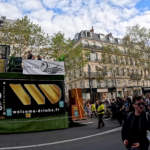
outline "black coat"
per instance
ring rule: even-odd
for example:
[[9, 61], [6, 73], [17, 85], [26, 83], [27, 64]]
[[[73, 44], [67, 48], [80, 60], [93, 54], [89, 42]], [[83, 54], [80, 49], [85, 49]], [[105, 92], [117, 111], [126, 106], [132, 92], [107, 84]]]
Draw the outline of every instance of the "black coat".
[[[150, 117], [148, 114], [147, 116], [145, 112], [144, 112], [140, 115], [139, 128], [139, 135], [140, 133], [139, 137], [140, 142], [139, 142], [141, 146], [147, 144], [149, 144], [149, 142], [147, 138], [147, 130], [150, 130]], [[130, 140], [130, 135], [132, 127], [133, 120], [135, 115], [134, 112], [130, 112], [132, 113], [127, 114], [122, 130], [122, 140], [125, 141], [123, 140], [128, 140], [129, 144], [131, 139], [132, 140], [131, 138]], [[131, 146], [127, 147], [128, 148]]]

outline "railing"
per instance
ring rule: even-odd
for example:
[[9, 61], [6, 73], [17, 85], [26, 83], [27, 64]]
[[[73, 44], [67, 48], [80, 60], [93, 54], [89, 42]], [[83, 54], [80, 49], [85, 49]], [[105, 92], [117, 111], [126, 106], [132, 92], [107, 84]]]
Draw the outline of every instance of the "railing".
[[103, 50], [103, 47], [95, 45], [83, 44], [82, 43], [82, 47], [86, 48], [90, 48], [99, 50]]
[[95, 59], [87, 58], [87, 60], [92, 61], [100, 61], [100, 59]]
[[131, 80], [141, 80], [142, 79], [142, 75], [140, 74], [131, 74], [130, 77]]
[[147, 75], [145, 76], [144, 77], [145, 80], [150, 80], [150, 75]]
[[108, 72], [84, 72], [84, 76], [87, 77], [99, 77], [104, 78], [105, 75], [106, 77], [107, 73]]
[[108, 87], [116, 87], [115, 84], [108, 84]]

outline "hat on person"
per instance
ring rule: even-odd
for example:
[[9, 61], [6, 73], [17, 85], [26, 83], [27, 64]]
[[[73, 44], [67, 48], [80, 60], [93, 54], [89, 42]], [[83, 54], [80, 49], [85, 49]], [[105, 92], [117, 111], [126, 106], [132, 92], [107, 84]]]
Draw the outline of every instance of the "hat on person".
[[40, 55], [37, 55], [37, 57], [40, 57]]
[[29, 49], [28, 53], [32, 52], [30, 51]]
[[103, 103], [106, 101], [102, 100], [99, 102]]

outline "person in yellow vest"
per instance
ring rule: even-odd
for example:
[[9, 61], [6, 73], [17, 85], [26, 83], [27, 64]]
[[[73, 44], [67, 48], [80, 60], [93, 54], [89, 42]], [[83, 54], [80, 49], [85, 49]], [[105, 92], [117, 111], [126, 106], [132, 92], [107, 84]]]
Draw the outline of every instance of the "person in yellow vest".
[[96, 112], [95, 114], [96, 111], [95, 104], [92, 104], [91, 107], [92, 115], [91, 113], [91, 118], [96, 116]]
[[[96, 129], [98, 129], [105, 126], [104, 122], [103, 121], [103, 117], [105, 109], [104, 103], [106, 102], [103, 100], [102, 99], [99, 103], [99, 106], [97, 110], [98, 116], [98, 128]], [[101, 127], [101, 125], [102, 125], [102, 126]]]

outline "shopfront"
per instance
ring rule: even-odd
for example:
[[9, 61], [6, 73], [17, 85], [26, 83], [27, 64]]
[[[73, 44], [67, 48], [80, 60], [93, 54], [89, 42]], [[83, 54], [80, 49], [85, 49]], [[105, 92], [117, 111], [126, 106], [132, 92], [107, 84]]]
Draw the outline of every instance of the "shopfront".
[[124, 96], [129, 96], [133, 95], [133, 88], [131, 87], [124, 87]]
[[143, 90], [143, 94], [146, 95], [148, 93], [150, 93], [150, 87], [143, 87], [142, 90]]
[[97, 93], [100, 93], [98, 94], [100, 99], [104, 99], [108, 97], [109, 99], [108, 94], [108, 89], [106, 88], [104, 89], [97, 89]]
[[133, 95], [142, 95], [142, 87], [133, 87]]

